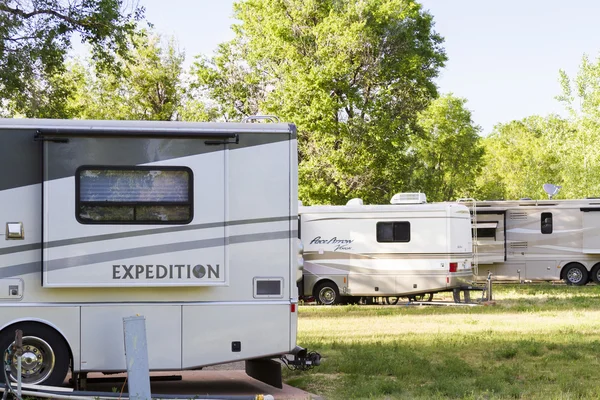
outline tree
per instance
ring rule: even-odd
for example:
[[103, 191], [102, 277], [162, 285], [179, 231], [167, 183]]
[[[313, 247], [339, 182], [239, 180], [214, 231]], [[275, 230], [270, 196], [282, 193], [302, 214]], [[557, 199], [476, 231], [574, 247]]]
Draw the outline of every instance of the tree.
[[558, 98], [563, 104], [569, 113], [574, 128], [567, 140], [556, 143], [556, 147], [561, 150], [564, 179], [562, 194], [573, 198], [589, 196], [600, 196], [600, 150], [597, 145], [600, 140], [600, 56], [593, 62], [584, 54], [581, 65], [576, 77], [570, 79], [564, 71], [560, 70], [560, 79], [563, 93]]
[[33, 104], [35, 96], [48, 88], [39, 81], [47, 81], [57, 73], [64, 71], [64, 62], [74, 35], [78, 35], [84, 43], [90, 44], [95, 62], [104, 68], [115, 68], [115, 55], [125, 56], [128, 48], [128, 38], [134, 31], [136, 23], [143, 17], [144, 9], [133, 3], [129, 8], [120, 0], [2, 0], [0, 4], [0, 99], [10, 99], [17, 95], [18, 101]]
[[481, 170], [481, 160], [484, 152], [479, 134], [482, 128], [473, 124], [470, 111], [465, 107], [466, 99], [458, 98], [449, 94], [433, 101], [426, 110], [420, 113], [418, 119], [418, 125], [421, 129], [422, 134], [411, 137], [411, 147], [415, 160], [415, 168], [410, 186], [415, 190], [424, 191], [430, 201], [449, 201], [454, 200], [458, 197], [470, 197], [474, 195], [475, 181]]
[[411, 167], [407, 147], [409, 136], [416, 124], [416, 117], [437, 94], [433, 79], [446, 60], [441, 37], [433, 31], [433, 19], [418, 3], [408, 0], [248, 0], [234, 4], [234, 17], [242, 22], [234, 27], [236, 38], [221, 46], [213, 59], [196, 62], [195, 76], [198, 88], [203, 89], [207, 98], [219, 104], [224, 120], [253, 113], [275, 114], [298, 125], [300, 163], [299, 167], [300, 197], [306, 204], [345, 202], [348, 198], [359, 196], [369, 202], [389, 201], [390, 195], [407, 185]]
[[185, 56], [178, 51], [172, 41], [163, 46], [159, 37], [142, 31], [134, 36], [128, 53], [123, 58], [116, 56], [122, 66], [119, 71], [113, 70], [99, 69], [93, 59], [86, 62], [75, 60], [68, 63], [65, 71], [55, 72], [45, 84], [47, 96], [36, 96], [37, 103], [33, 106], [13, 100], [7, 102], [12, 113], [28, 116], [57, 118], [103, 119], [168, 120], [176, 119], [182, 105], [182, 64]]
[[[534, 199], [543, 199], [547, 197], [543, 189], [543, 183], [552, 183], [564, 186], [565, 181], [564, 164], [564, 150], [573, 133], [573, 128], [569, 121], [555, 116], [546, 117], [532, 116], [519, 121], [512, 121], [508, 123], [496, 125], [492, 133], [483, 140], [485, 151], [482, 173], [478, 179], [478, 187], [476, 198], [481, 200], [500, 199], [516, 199], [528, 197]], [[561, 191], [560, 196], [564, 197], [566, 193]]]

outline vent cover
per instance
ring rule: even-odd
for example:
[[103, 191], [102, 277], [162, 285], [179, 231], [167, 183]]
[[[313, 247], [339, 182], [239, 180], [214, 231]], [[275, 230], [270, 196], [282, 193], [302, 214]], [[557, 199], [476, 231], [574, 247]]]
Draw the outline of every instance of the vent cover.
[[426, 203], [426, 195], [423, 193], [396, 193], [392, 198], [390, 202], [392, 204], [421, 204]]
[[283, 282], [283, 278], [277, 277], [270, 277], [260, 278], [256, 277], [258, 278], [254, 278], [254, 297], [257, 298], [281, 298], [282, 296]]
[[527, 220], [528, 216], [526, 212], [511, 212], [509, 215], [509, 219], [512, 220]]
[[522, 242], [511, 242], [508, 246], [512, 249], [527, 249], [528, 247], [528, 242], [520, 241]]

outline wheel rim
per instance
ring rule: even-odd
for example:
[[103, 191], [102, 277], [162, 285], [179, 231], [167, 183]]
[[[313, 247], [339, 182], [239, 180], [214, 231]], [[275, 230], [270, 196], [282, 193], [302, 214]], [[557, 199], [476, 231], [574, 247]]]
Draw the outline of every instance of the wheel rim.
[[[31, 336], [23, 337], [23, 351], [21, 367], [22, 379], [22, 383], [33, 384], [37, 384], [46, 380], [50, 375], [54, 369], [55, 361], [55, 357], [53, 349], [47, 342], [40, 338]], [[17, 381], [17, 357], [14, 353], [12, 356], [11, 365], [10, 377], [13, 381]], [[5, 362], [7, 357], [5, 354]], [[13, 342], [10, 346], [14, 344]]]
[[319, 299], [322, 304], [329, 305], [334, 303], [336, 296], [335, 291], [330, 287], [323, 287], [319, 292]]
[[577, 268], [571, 268], [567, 273], [567, 277], [570, 282], [574, 283], [578, 283], [583, 279], [583, 275], [581, 271]]

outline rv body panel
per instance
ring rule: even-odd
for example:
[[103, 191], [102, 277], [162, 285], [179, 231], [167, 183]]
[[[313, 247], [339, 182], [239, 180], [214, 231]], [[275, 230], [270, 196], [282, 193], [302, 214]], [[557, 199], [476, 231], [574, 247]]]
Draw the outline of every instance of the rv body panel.
[[[480, 277], [486, 277], [489, 270], [498, 280], [555, 280], [564, 279], [564, 266], [571, 264], [581, 265], [590, 273], [600, 261], [599, 247], [596, 243], [600, 232], [600, 201], [592, 199], [581, 200], [499, 201], [486, 201], [467, 204], [477, 213], [473, 230], [477, 229], [477, 248], [473, 250], [477, 257]], [[490, 224], [495, 224], [495, 229], [489, 230]]]
[[[342, 296], [396, 296], [439, 291], [457, 287], [472, 280], [470, 221], [467, 208], [448, 203], [438, 204], [392, 205], [309, 206], [300, 208], [301, 237], [304, 248], [304, 296], [313, 296], [320, 282], [333, 281]], [[393, 233], [387, 229], [398, 229], [397, 234], [406, 236], [391, 239], [383, 236]], [[450, 263], [457, 263], [456, 272], [450, 272]]]
[[[151, 370], [172, 370], [289, 353], [296, 345], [298, 248], [297, 233], [297, 166], [295, 128], [287, 124], [178, 123], [111, 121], [0, 120], [0, 204], [0, 289], [6, 288], [7, 296], [0, 296], [0, 326], [34, 320], [55, 328], [65, 338], [72, 353], [75, 371], [124, 371], [122, 317], [140, 314], [146, 317]], [[168, 179], [155, 183], [156, 176], [173, 170], [186, 177], [188, 196], [173, 207], [161, 199], [146, 202], [145, 197], [161, 191], [167, 197], [182, 191], [176, 185], [167, 191], [160, 189], [173, 183]], [[111, 192], [106, 185], [141, 193], [139, 199], [116, 202], [124, 211], [95, 212], [94, 207], [112, 207]], [[8, 223], [20, 223], [25, 234], [16, 240], [7, 236]], [[100, 201], [85, 199], [82, 189], [87, 184], [95, 196], [106, 196]], [[232, 349], [232, 340], [241, 341], [241, 353]], [[102, 185], [92, 185], [100, 177]]]

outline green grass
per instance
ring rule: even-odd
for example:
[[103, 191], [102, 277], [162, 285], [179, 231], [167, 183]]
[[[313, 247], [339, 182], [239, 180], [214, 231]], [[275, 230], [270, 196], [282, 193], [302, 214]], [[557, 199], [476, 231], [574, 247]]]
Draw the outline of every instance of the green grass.
[[322, 365], [308, 372], [286, 372], [285, 377], [287, 383], [330, 399], [600, 399], [600, 387], [594, 383], [600, 366], [600, 286], [568, 287], [560, 285], [495, 285], [495, 305], [474, 307], [366, 306], [340, 306], [334, 307], [300, 306], [298, 343], [323, 355]]

